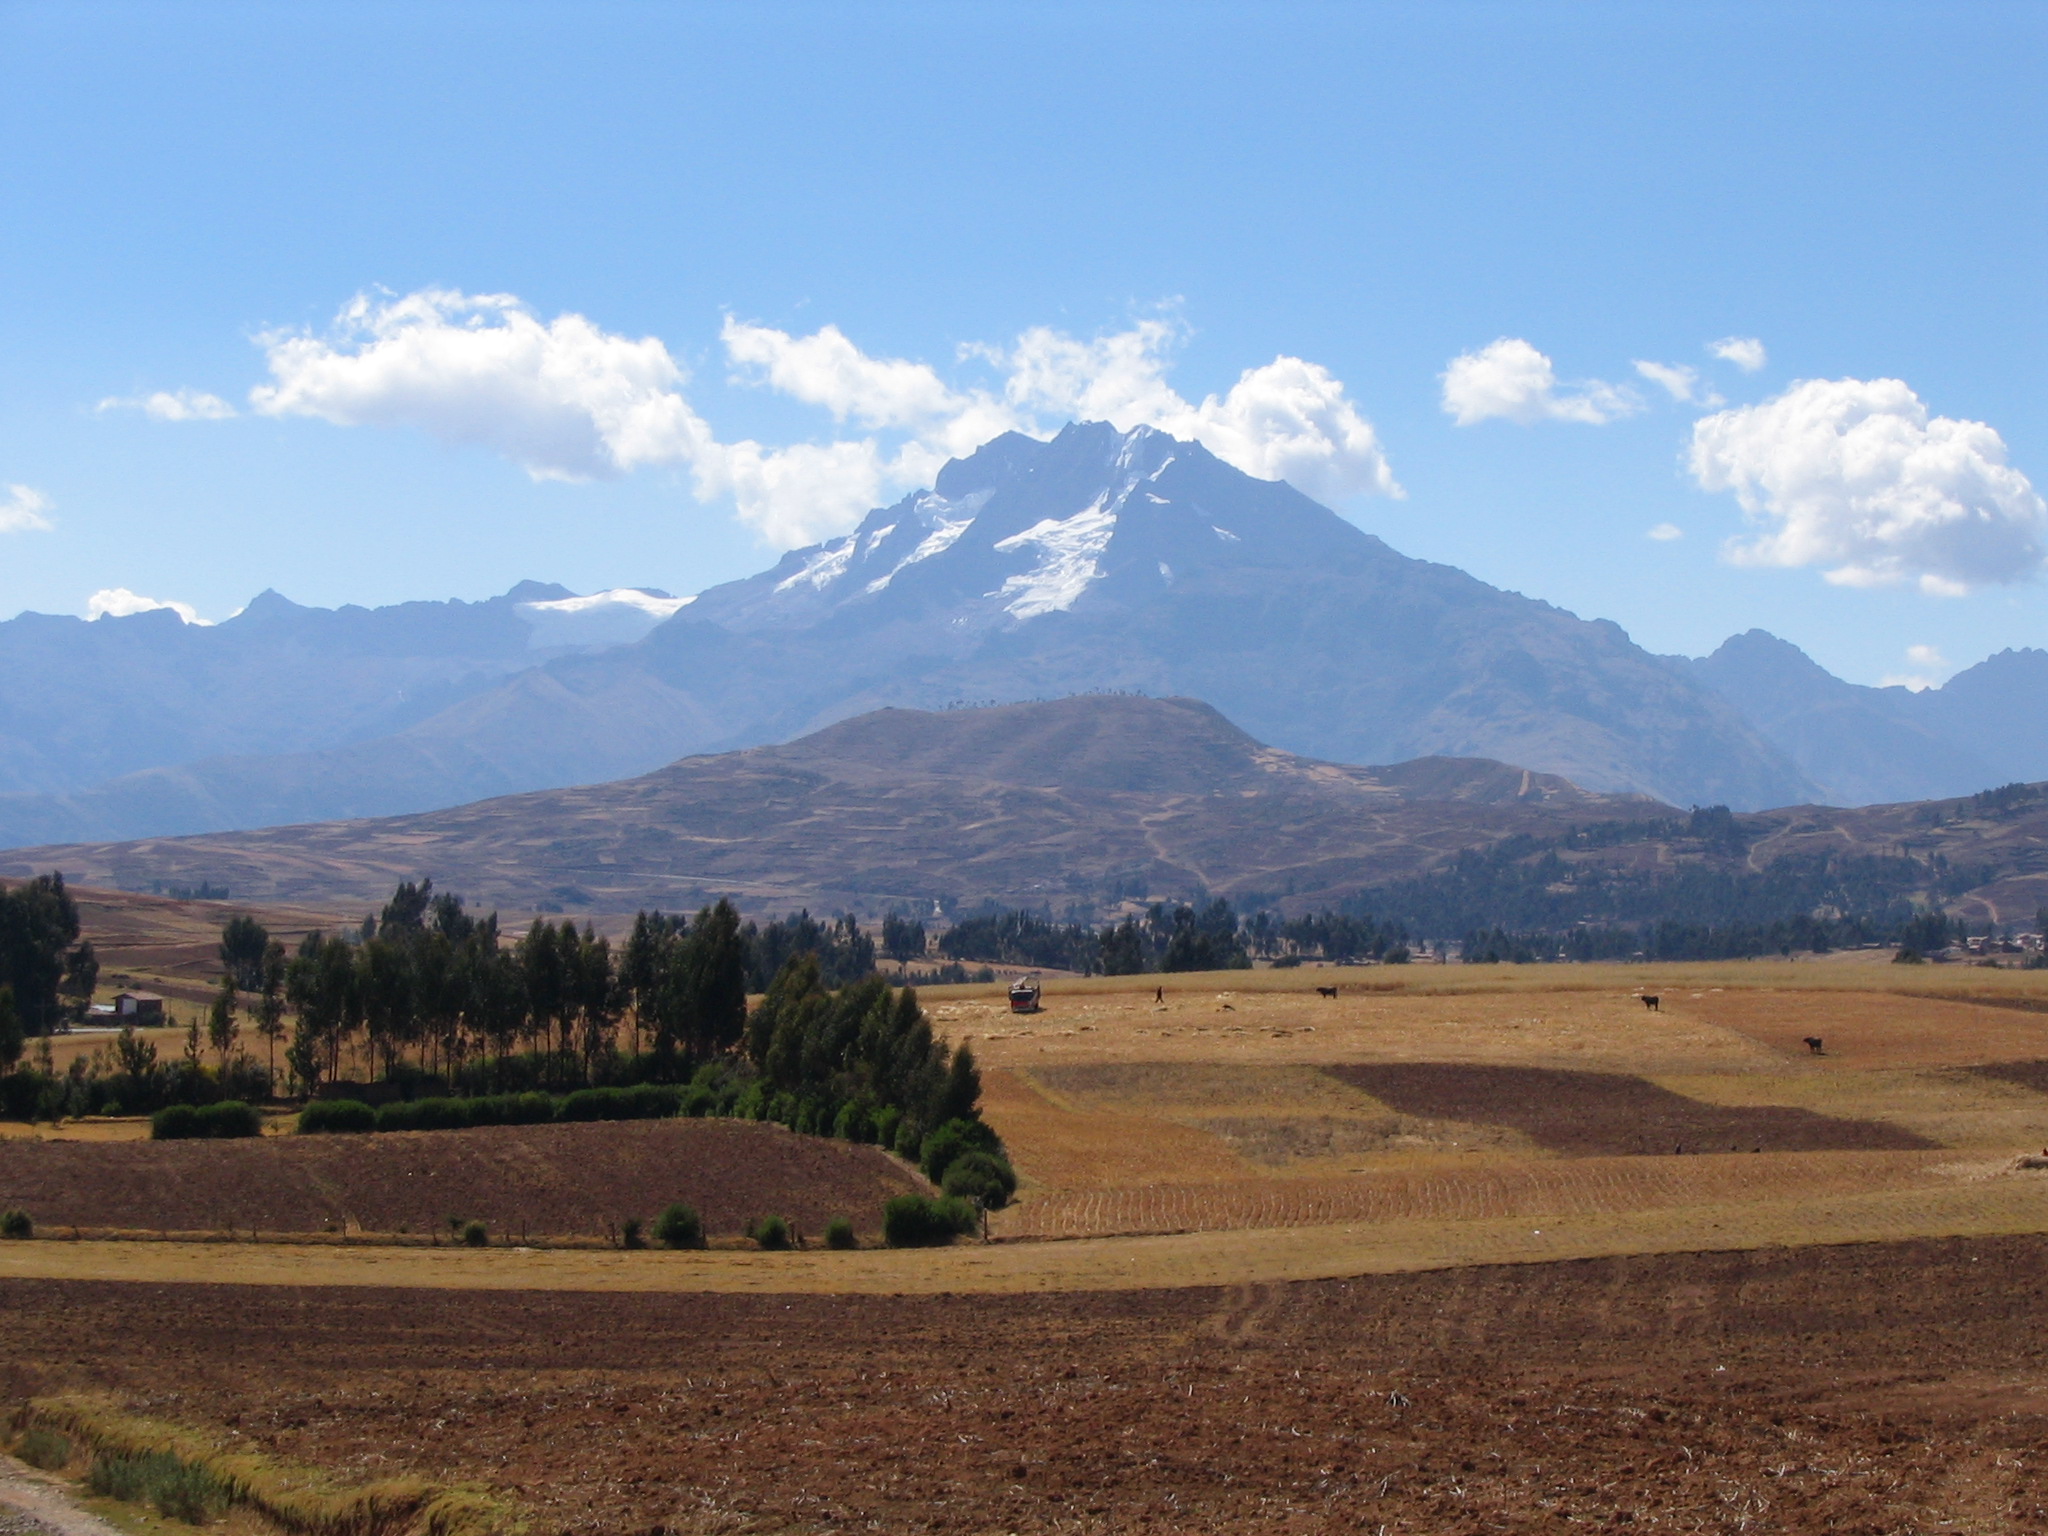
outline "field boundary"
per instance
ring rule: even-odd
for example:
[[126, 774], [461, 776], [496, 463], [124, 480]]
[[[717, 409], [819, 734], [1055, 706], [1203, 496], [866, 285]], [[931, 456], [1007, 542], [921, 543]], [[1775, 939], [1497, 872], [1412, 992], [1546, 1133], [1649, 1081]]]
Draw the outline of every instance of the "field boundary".
[[966, 1243], [940, 1249], [773, 1253], [353, 1248], [163, 1243], [26, 1242], [0, 1246], [0, 1278], [176, 1284], [787, 1295], [968, 1294], [1177, 1289], [1661, 1253], [1832, 1246], [1903, 1239], [2048, 1233], [2048, 1178], [2014, 1172], [1919, 1187], [1776, 1201], [1732, 1200], [1657, 1210], [1450, 1219], [1428, 1218], [1043, 1242]]
[[33, 1398], [16, 1414], [16, 1432], [39, 1426], [55, 1429], [100, 1454], [127, 1456], [167, 1453], [214, 1476], [230, 1491], [230, 1496], [297, 1536], [508, 1536], [523, 1525], [503, 1501], [478, 1491], [441, 1489], [418, 1478], [404, 1478], [348, 1489], [333, 1489], [318, 1472], [287, 1467], [254, 1451], [224, 1451], [198, 1434], [167, 1423], [124, 1413], [101, 1399], [81, 1394]]

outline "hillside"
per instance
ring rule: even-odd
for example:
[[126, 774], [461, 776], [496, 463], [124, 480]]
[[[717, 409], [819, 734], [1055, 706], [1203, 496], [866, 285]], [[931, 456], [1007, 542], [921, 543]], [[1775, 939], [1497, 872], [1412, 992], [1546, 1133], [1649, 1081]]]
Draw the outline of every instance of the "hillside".
[[332, 908], [381, 903], [396, 880], [426, 874], [483, 907], [619, 915], [647, 905], [684, 909], [728, 893], [752, 910], [920, 907], [936, 902], [1100, 907], [1124, 896], [1266, 895], [1327, 902], [1361, 886], [1425, 869], [1456, 850], [1597, 822], [1670, 813], [1654, 801], [1586, 792], [1564, 780], [1486, 761], [1430, 759], [1381, 770], [1322, 763], [1264, 747], [1204, 703], [1097, 696], [945, 713], [879, 710], [786, 745], [684, 760], [649, 775], [610, 784], [505, 797], [431, 814], [192, 837], [17, 850], [0, 858], [0, 876], [59, 868], [79, 883], [145, 889], [155, 882], [226, 886], [241, 900], [298, 902]]
[[1602, 790], [1752, 807], [1816, 797], [1815, 785], [1711, 686], [1636, 647], [1622, 631], [1401, 553], [1283, 483], [1250, 478], [1190, 442], [1096, 423], [1069, 427], [1048, 443], [1010, 433], [940, 470], [932, 489], [870, 513], [858, 529], [684, 603], [632, 594], [580, 598], [531, 584], [490, 602], [313, 611], [269, 593], [220, 626], [189, 626], [164, 611], [92, 623], [30, 615], [0, 626], [0, 791], [0, 847], [184, 833], [429, 810], [511, 792], [617, 779], [690, 755], [785, 741], [879, 707], [929, 709], [1110, 690], [1206, 699], [1265, 741], [1304, 755], [1361, 764], [1439, 755], [1516, 762]]
[[1715, 689], [1812, 780], [1827, 803], [1850, 806], [1956, 796], [2048, 775], [2048, 651], [2004, 651], [1959, 673], [1939, 688], [1867, 687], [1837, 679], [1788, 642], [1757, 629], [1732, 637], [1708, 658], [1674, 661], [1679, 670]]
[[[128, 836], [418, 809], [482, 794], [608, 775], [587, 747], [566, 757], [542, 740], [518, 750], [467, 751], [450, 722], [488, 717], [497, 685], [546, 664], [637, 640], [682, 604], [659, 594], [627, 590], [580, 597], [559, 586], [525, 582], [487, 602], [413, 602], [378, 608], [306, 608], [270, 590], [218, 625], [189, 624], [167, 609], [93, 620], [28, 613], [0, 624], [0, 846], [84, 836]], [[610, 772], [633, 772], [651, 760], [634, 754]]]

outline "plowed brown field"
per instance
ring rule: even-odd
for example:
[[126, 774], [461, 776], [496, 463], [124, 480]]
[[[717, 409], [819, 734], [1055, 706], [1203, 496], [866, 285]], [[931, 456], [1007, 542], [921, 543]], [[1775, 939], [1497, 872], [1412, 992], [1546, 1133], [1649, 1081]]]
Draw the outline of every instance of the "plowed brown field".
[[1723, 1107], [1690, 1099], [1634, 1076], [1519, 1066], [1406, 1063], [1332, 1066], [1329, 1074], [1415, 1117], [1506, 1125], [1546, 1149], [1571, 1155], [1762, 1151], [1917, 1150], [1930, 1146], [1924, 1138], [1892, 1125], [1824, 1116], [1807, 1109], [1775, 1106]]
[[505, 1494], [541, 1535], [670, 1532], [1414, 1532], [1440, 1536], [1592, 1526], [1692, 1532], [2005, 1533], [2048, 1530], [2048, 1333], [2048, 1241], [2027, 1238], [1616, 1259], [1274, 1286], [1013, 1297], [660, 1296], [9, 1283], [8, 1396], [83, 1387], [112, 1391], [128, 1410], [210, 1427], [225, 1441], [370, 1479], [410, 1473]]
[[777, 1126], [736, 1121], [682, 1119], [357, 1135], [288, 1136], [236, 1141], [118, 1142], [0, 1140], [0, 1205], [27, 1209], [46, 1231], [70, 1228], [195, 1232], [445, 1234], [448, 1217], [483, 1220], [497, 1237], [600, 1235], [631, 1217], [646, 1219], [678, 1199], [697, 1206], [711, 1235], [738, 1235], [753, 1219], [779, 1213], [815, 1237], [831, 1217], [845, 1214], [870, 1235], [879, 1231], [881, 1204], [892, 1195], [927, 1187], [913, 1172], [874, 1148], [793, 1134]]

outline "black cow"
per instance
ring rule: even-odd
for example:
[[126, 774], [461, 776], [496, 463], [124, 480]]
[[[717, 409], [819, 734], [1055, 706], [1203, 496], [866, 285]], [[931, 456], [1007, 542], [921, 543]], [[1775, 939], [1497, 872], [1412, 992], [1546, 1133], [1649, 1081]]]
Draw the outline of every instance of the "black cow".
[[1338, 988], [1334, 986], [1316, 986], [1315, 991], [1321, 997], [1333, 999], [1338, 996]]
[[1802, 1037], [1811, 1054], [1816, 1055], [1824, 1054], [1822, 1037]]
[[1661, 1012], [1659, 995], [1641, 995], [1641, 1000], [1647, 1010]]

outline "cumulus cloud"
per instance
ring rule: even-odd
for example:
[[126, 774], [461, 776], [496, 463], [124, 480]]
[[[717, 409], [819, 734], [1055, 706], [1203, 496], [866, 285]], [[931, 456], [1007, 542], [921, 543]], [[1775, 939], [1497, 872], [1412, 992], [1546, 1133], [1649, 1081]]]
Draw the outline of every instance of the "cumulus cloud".
[[11, 484], [4, 487], [6, 494], [0, 501], [0, 534], [29, 531], [49, 531], [52, 525], [45, 515], [51, 507], [49, 499], [39, 491], [24, 484]]
[[424, 290], [399, 298], [358, 297], [343, 310], [330, 334], [272, 333], [262, 338], [273, 381], [250, 392], [252, 409], [270, 416], [310, 416], [340, 425], [415, 426], [452, 443], [479, 445], [501, 453], [537, 479], [574, 480], [616, 475], [644, 465], [689, 460], [712, 436], [679, 392], [685, 375], [658, 338], [633, 339], [604, 332], [580, 315], [566, 314], [544, 324], [511, 295]]
[[1523, 338], [1503, 337], [1480, 349], [1453, 359], [1442, 376], [1442, 407], [1461, 427], [1498, 417], [1525, 425], [1546, 419], [1599, 425], [1641, 410], [1641, 402], [1628, 388], [1590, 379], [1560, 388], [1552, 360]]
[[159, 600], [136, 593], [125, 588], [116, 587], [96, 591], [88, 600], [86, 618], [93, 621], [106, 617], [123, 617], [145, 612], [167, 610], [175, 612], [186, 625], [207, 625], [211, 622], [200, 618], [192, 605], [174, 600]]
[[959, 361], [993, 370], [993, 381], [954, 383], [925, 362], [867, 354], [835, 325], [802, 336], [728, 316], [720, 337], [735, 377], [818, 407], [862, 435], [783, 445], [721, 441], [688, 400], [688, 374], [658, 338], [615, 335], [573, 312], [545, 321], [512, 295], [423, 290], [409, 295], [358, 295], [325, 333], [279, 332], [261, 337], [271, 378], [248, 397], [259, 415], [311, 417], [347, 426], [412, 426], [448, 442], [485, 447], [544, 480], [604, 479], [655, 465], [683, 470], [700, 500], [726, 499], [772, 544], [790, 548], [836, 533], [893, 493], [928, 482], [940, 464], [1008, 430], [1047, 435], [1068, 419], [1104, 419], [1125, 429], [1143, 423], [1198, 442], [1254, 476], [1288, 479], [1315, 496], [1402, 495], [1374, 429], [1329, 370], [1292, 356], [1246, 371], [1227, 392], [1191, 403], [1165, 378], [1183, 330], [1172, 320], [1152, 318], [1110, 335], [1082, 340], [1044, 327], [1027, 331], [1008, 347], [969, 344]]
[[1752, 373], [1761, 369], [1767, 363], [1767, 353], [1764, 345], [1758, 338], [1730, 336], [1708, 344], [1707, 349], [1712, 356], [1732, 364], [1743, 371]]
[[101, 412], [126, 409], [140, 410], [151, 419], [165, 421], [221, 420], [234, 418], [238, 413], [232, 404], [218, 396], [203, 391], [181, 389], [176, 391], [160, 391], [139, 397], [109, 397], [99, 401], [96, 409]]
[[1843, 585], [1873, 586], [1912, 581], [1930, 595], [1959, 595], [1979, 585], [2021, 581], [2041, 566], [2048, 509], [2025, 475], [2008, 464], [2000, 435], [1985, 423], [1931, 416], [1912, 389], [1898, 379], [1801, 381], [1775, 399], [1705, 417], [1695, 423], [1689, 465], [1702, 489], [1734, 492], [1746, 515], [1763, 529], [1752, 541], [1730, 543], [1729, 556], [1742, 565], [1821, 566], [1828, 581]]
[[1639, 375], [1663, 388], [1673, 400], [1713, 408], [1726, 403], [1719, 394], [1704, 386], [1697, 370], [1685, 365], [1674, 365], [1635, 359], [1633, 366]]
[[1650, 528], [1645, 535], [1650, 539], [1661, 542], [1678, 541], [1684, 537], [1683, 530], [1676, 525], [1669, 522], [1664, 522]]

